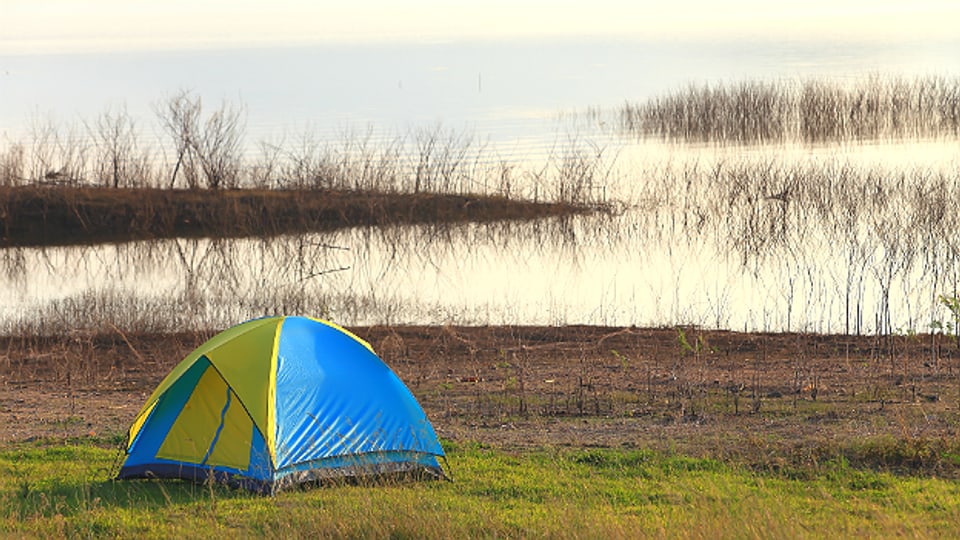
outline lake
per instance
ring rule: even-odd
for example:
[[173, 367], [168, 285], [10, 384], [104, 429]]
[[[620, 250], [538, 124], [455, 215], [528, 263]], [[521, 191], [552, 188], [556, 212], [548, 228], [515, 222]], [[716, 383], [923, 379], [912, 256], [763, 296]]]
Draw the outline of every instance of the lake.
[[124, 106], [148, 134], [156, 127], [155, 107], [180, 90], [193, 91], [209, 105], [227, 100], [245, 106], [248, 143], [310, 133], [336, 137], [342, 132], [374, 130], [394, 134], [438, 124], [510, 147], [553, 141], [566, 130], [561, 113], [616, 106], [669, 92], [693, 83], [809, 77], [852, 78], [872, 73], [899, 75], [960, 74], [959, 42], [836, 42], [706, 41], [700, 42], [579, 40], [371, 45], [325, 45], [249, 49], [0, 56], [0, 136], [8, 142], [24, 140], [35, 122], [50, 122], [64, 127], [93, 122], [103, 111]]
[[64, 248], [10, 248], [0, 252], [0, 322], [7, 330], [106, 327], [145, 329], [219, 328], [253, 316], [279, 312], [321, 315], [349, 325], [384, 323], [699, 325], [737, 330], [801, 330], [822, 332], [925, 331], [931, 321], [948, 319], [937, 296], [955, 293], [959, 276], [955, 242], [960, 146], [954, 136], [828, 142], [731, 145], [628, 136], [614, 128], [619, 107], [701, 85], [820, 79], [843, 83], [877, 75], [888, 77], [960, 76], [960, 41], [875, 43], [614, 41], [442, 43], [82, 54], [0, 56], [0, 143], [29, 145], [41, 124], [88, 142], [84, 127], [106, 110], [124, 107], [137, 122], [145, 141], [164, 147], [154, 108], [182, 89], [195, 93], [205, 104], [238, 103], [244, 107], [245, 143], [252, 156], [260, 141], [289, 141], [308, 135], [335, 145], [351, 134], [371, 134], [372, 144], [424, 130], [442, 129], [471, 138], [475, 151], [536, 170], [545, 158], [577, 148], [604, 154], [590, 197], [619, 205], [615, 214], [521, 223], [349, 230], [333, 234], [223, 241], [184, 239]]

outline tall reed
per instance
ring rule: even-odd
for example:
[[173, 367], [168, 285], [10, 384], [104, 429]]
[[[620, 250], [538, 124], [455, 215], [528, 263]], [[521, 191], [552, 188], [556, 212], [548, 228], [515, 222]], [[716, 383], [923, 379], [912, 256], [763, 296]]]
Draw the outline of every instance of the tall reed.
[[797, 141], [814, 143], [903, 138], [956, 137], [960, 134], [960, 79], [935, 76], [909, 78], [874, 76], [847, 83], [818, 79], [795, 81], [749, 81], [737, 83], [709, 85], [692, 85], [678, 92], [639, 103], [628, 103], [619, 109], [619, 126], [627, 134], [658, 137], [678, 141], [736, 144], [775, 143]]

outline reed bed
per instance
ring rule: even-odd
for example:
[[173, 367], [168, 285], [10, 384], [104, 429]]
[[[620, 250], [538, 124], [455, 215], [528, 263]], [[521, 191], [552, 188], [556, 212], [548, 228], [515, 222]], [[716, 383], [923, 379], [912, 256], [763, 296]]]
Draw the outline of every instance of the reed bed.
[[843, 320], [842, 332], [860, 334], [868, 329], [880, 333], [929, 329], [929, 322], [943, 319], [940, 295], [956, 296], [960, 279], [960, 243], [955, 238], [960, 218], [960, 174], [948, 171], [932, 172], [923, 168], [905, 169], [869, 168], [842, 162], [790, 163], [772, 158], [704, 166], [693, 164], [661, 171], [660, 175], [649, 180], [641, 197], [648, 207], [644, 228], [662, 233], [666, 243], [703, 238], [720, 256], [740, 266], [746, 275], [768, 274], [785, 296], [796, 295], [786, 300], [785, 330], [799, 329], [790, 323], [789, 312], [795, 308], [817, 306], [825, 312], [805, 315], [804, 320]]
[[770, 144], [800, 141], [811, 144], [886, 139], [953, 137], [960, 135], [960, 79], [935, 76], [909, 78], [874, 76], [848, 83], [816, 79], [800, 81], [754, 81], [709, 85], [693, 85], [676, 93], [637, 104], [628, 103], [619, 109], [619, 126], [624, 133], [646, 137], [660, 137], [671, 141], [704, 142], [728, 144]]

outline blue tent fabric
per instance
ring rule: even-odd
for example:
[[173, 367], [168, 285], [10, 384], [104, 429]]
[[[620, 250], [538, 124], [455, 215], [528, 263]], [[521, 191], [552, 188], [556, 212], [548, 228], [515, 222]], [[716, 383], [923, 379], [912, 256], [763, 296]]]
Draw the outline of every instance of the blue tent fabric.
[[[334, 477], [403, 472], [423, 472], [439, 477], [445, 476], [437, 458], [445, 456], [431, 423], [411, 392], [365, 341], [331, 323], [304, 317], [278, 317], [276, 321], [249, 321], [243, 325], [263, 329], [274, 323], [277, 332], [259, 331], [255, 340], [274, 339], [274, 343], [258, 343], [253, 347], [222, 348], [230, 336], [253, 336], [241, 324], [213, 338], [178, 365], [144, 406], [131, 429], [120, 478], [171, 477], [202, 481], [214, 476], [256, 491], [272, 493], [288, 485]], [[269, 375], [266, 382], [247, 377], [234, 388], [228, 380], [239, 380], [232, 366], [242, 366]], [[207, 358], [208, 343], [231, 353]], [[258, 387], [273, 384], [272, 391], [264, 392]], [[273, 400], [264, 408], [262, 399]], [[250, 411], [266, 411], [259, 417]]]
[[291, 465], [340, 456], [381, 452], [395, 449], [439, 455], [442, 451], [429, 421], [411, 393], [394, 373], [370, 350], [354, 339], [333, 329], [318, 331], [309, 320], [287, 319], [280, 337], [277, 370], [277, 465], [280, 470]]

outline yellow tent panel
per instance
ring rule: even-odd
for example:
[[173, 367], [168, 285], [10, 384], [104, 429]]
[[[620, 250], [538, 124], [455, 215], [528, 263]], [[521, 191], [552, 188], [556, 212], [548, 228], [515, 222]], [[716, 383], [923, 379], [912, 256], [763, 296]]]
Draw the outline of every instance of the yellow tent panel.
[[227, 404], [229, 389], [216, 370], [208, 368], [201, 377], [191, 395], [167, 435], [157, 454], [159, 458], [181, 461], [188, 463], [199, 464], [203, 462], [218, 432], [222, 417], [222, 412]]
[[224, 415], [222, 426], [212, 451], [206, 461], [206, 465], [217, 466], [225, 466], [243, 470], [249, 466], [253, 428], [253, 424], [249, 416], [235, 395], [231, 393], [230, 405]]

